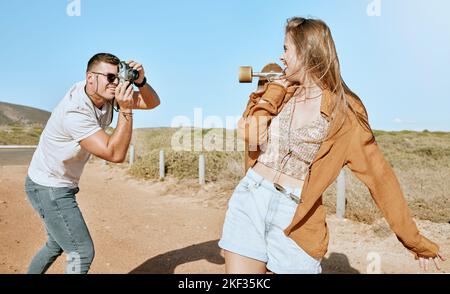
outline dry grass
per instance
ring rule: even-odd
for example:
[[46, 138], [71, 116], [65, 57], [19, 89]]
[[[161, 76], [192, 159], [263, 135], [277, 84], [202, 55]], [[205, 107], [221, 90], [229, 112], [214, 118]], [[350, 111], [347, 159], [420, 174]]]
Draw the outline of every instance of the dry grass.
[[[393, 167], [401, 185], [414, 217], [439, 222], [450, 222], [450, 180], [450, 143], [450, 133], [440, 132], [415, 132], [411, 131], [393, 132], [375, 131], [378, 143], [387, 159]], [[202, 187], [196, 187], [195, 182], [198, 176], [198, 161], [199, 151], [175, 151], [171, 147], [171, 139], [179, 129], [163, 128], [139, 129], [135, 131], [133, 141], [136, 146], [137, 162], [129, 171], [135, 177], [157, 180], [159, 176], [159, 150], [163, 149], [165, 153], [165, 166], [166, 176], [178, 179], [180, 184], [193, 186], [200, 191]], [[243, 175], [243, 153], [235, 150], [233, 151], [204, 151], [206, 162], [206, 181], [214, 185], [216, 194], [230, 196], [234, 187]], [[346, 169], [346, 194], [347, 198], [346, 217], [367, 223], [372, 223], [382, 217], [371, 197], [367, 188]], [[231, 141], [235, 136], [234, 131], [227, 131], [215, 129], [201, 130], [192, 130], [192, 134], [202, 134], [189, 142], [192, 150], [195, 144], [202, 145], [198, 138], [206, 138], [212, 134], [216, 134], [222, 140], [221, 134], [227, 134], [226, 138]], [[329, 213], [334, 213], [336, 199], [335, 186], [333, 183], [324, 194], [324, 201]], [[224, 146], [229, 146], [230, 142], [222, 141]]]
[[44, 128], [40, 125], [29, 125], [23, 126], [25, 125], [12, 124], [14, 125], [0, 125], [0, 145], [37, 145], [39, 141], [40, 134], [41, 134]]
[[[148, 179], [159, 179], [159, 154], [160, 150], [164, 150], [165, 164], [165, 174], [180, 179], [192, 179], [198, 177], [199, 155], [202, 153], [198, 151], [175, 151], [171, 146], [171, 141], [172, 137], [178, 129], [164, 128], [159, 128], [155, 129], [138, 129], [134, 134], [133, 142], [136, 147], [137, 161], [131, 169], [130, 173], [135, 176]], [[227, 180], [228, 181], [237, 182], [243, 175], [243, 153], [236, 151], [223, 152], [221, 151], [209, 151], [207, 152], [202, 152], [205, 156], [205, 176], [207, 182]], [[192, 141], [189, 149], [193, 150], [196, 143], [193, 138], [195, 133], [200, 131], [202, 136], [206, 136], [210, 132], [214, 132], [217, 130], [192, 130]], [[202, 146], [200, 142], [198, 146]]]
[[[205, 189], [216, 196], [218, 202], [225, 203], [237, 183], [243, 176], [243, 152], [239, 152], [234, 141], [236, 137], [235, 131], [227, 131], [220, 129], [196, 129], [191, 131], [193, 141], [187, 142], [188, 149], [192, 150], [196, 147], [206, 146], [208, 150], [215, 149], [204, 142], [216, 141], [214, 146], [219, 147], [233, 146], [232, 151], [203, 151], [206, 162], [206, 188], [197, 185], [199, 151], [175, 151], [171, 146], [172, 139], [180, 129], [168, 128], [135, 129], [132, 140], [136, 151], [137, 157], [134, 166], [128, 171], [134, 176], [149, 180], [159, 180], [159, 150], [165, 150], [165, 171], [167, 177], [176, 179], [180, 185], [188, 189], [202, 193]], [[414, 217], [439, 222], [450, 222], [450, 162], [450, 133], [442, 132], [415, 132], [411, 131], [393, 132], [375, 131], [378, 143], [386, 158], [393, 167]], [[346, 192], [347, 200], [346, 217], [367, 223], [372, 223], [378, 220], [381, 216], [370, 195], [368, 190], [346, 167]], [[43, 127], [36, 125], [10, 125], [0, 127], [0, 145], [11, 144], [29, 145], [38, 143]], [[332, 184], [324, 194], [324, 201], [329, 213], [334, 213], [336, 200], [335, 184]]]

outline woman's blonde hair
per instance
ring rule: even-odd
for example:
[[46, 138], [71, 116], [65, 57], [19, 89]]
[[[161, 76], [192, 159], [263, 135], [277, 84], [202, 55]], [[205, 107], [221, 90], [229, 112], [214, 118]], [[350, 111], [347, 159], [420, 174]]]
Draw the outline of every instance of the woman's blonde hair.
[[[311, 79], [323, 90], [327, 89], [336, 95], [336, 103], [331, 115], [332, 126], [328, 135], [330, 137], [337, 133], [346, 118], [346, 115], [350, 109], [356, 116], [359, 122], [364, 128], [372, 133], [372, 141], [374, 137], [368, 121], [368, 114], [361, 100], [345, 83], [341, 75], [339, 62], [334, 42], [329, 28], [324, 21], [317, 19], [311, 19], [299, 17], [294, 17], [287, 20], [286, 29], [286, 35], [290, 36], [296, 48], [299, 61], [304, 67], [307, 76]], [[336, 117], [339, 112], [343, 113], [341, 121], [336, 121]], [[357, 109], [349, 103], [348, 99], [353, 99], [357, 106]]]

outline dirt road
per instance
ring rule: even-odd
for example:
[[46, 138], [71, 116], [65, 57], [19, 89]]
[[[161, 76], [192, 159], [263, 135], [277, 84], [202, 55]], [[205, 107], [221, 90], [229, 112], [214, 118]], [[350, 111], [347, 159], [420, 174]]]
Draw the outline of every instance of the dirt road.
[[[126, 174], [126, 169], [122, 167], [105, 165], [99, 162], [94, 162], [87, 165], [80, 183], [81, 190], [77, 198], [93, 238], [96, 250], [96, 254], [90, 273], [224, 273], [224, 260], [217, 245], [221, 232], [226, 206], [226, 201], [215, 201], [214, 195], [210, 192], [215, 184], [208, 184], [200, 189], [194, 185], [189, 187], [172, 179], [161, 182], [147, 182], [134, 179]], [[378, 271], [385, 273], [413, 273], [420, 272], [417, 263], [409, 252], [399, 243], [383, 221], [368, 225], [346, 220], [339, 220], [330, 214], [328, 221], [331, 236], [329, 250], [322, 263], [324, 273], [364, 273]], [[27, 166], [0, 166], [0, 273], [24, 273], [33, 255], [45, 241], [43, 225], [27, 200], [22, 188]], [[438, 224], [427, 221], [419, 221], [418, 225], [424, 234], [441, 245], [442, 251], [446, 256], [450, 256], [450, 224]], [[50, 268], [49, 273], [62, 273], [64, 269], [64, 255]], [[450, 273], [450, 261], [442, 263], [442, 272]]]
[[26, 149], [20, 149], [17, 148], [13, 149], [0, 149], [0, 166], [16, 165], [20, 164], [21, 165], [27, 165], [31, 160], [35, 149], [28, 148]]

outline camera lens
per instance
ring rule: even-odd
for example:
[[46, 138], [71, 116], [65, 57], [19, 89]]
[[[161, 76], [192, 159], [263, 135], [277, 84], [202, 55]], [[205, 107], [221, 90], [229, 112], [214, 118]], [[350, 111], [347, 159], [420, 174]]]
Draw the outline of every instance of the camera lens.
[[139, 73], [138, 71], [133, 69], [131, 72], [131, 78], [132, 82], [133, 82], [139, 78]]

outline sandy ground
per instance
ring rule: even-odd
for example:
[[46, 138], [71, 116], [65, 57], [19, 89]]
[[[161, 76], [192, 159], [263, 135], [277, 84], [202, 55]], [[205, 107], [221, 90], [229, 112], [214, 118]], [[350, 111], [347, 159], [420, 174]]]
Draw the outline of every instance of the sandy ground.
[[[90, 273], [224, 273], [224, 260], [217, 245], [221, 232], [227, 201], [216, 201], [209, 191], [214, 190], [213, 184], [208, 184], [200, 189], [194, 185], [189, 187], [172, 179], [161, 182], [147, 182], [134, 179], [126, 174], [126, 169], [122, 167], [105, 165], [100, 162], [88, 163], [80, 183], [81, 190], [77, 197], [79, 205], [90, 230], [96, 249], [96, 254]], [[347, 220], [340, 220], [330, 214], [327, 220], [331, 236], [329, 250], [322, 263], [324, 273], [366, 273], [370, 272], [393, 273], [419, 273], [418, 263], [389, 230], [384, 220], [368, 225]], [[43, 225], [27, 200], [23, 188], [27, 166], [0, 166], [0, 273], [24, 273], [33, 255], [45, 243], [45, 235]], [[418, 225], [423, 234], [435, 241], [441, 246], [441, 250], [448, 258], [450, 254], [450, 224], [439, 224], [426, 221], [418, 221]], [[48, 273], [63, 273], [65, 259], [63, 254], [50, 269]], [[441, 263], [441, 271], [434, 270], [434, 265], [428, 272], [450, 273], [450, 261]]]

